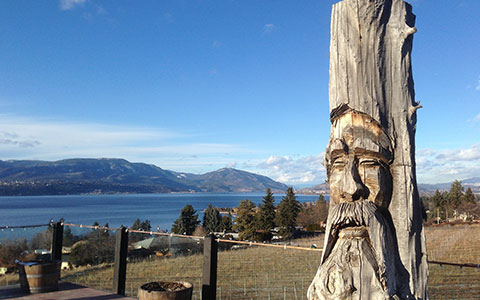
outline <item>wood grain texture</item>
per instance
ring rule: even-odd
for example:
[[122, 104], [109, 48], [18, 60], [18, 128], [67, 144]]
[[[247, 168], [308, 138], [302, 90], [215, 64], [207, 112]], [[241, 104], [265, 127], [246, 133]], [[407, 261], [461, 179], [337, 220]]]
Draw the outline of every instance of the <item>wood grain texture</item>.
[[[342, 230], [327, 222], [327, 230], [325, 246], [326, 251], [317, 275], [309, 292], [309, 299], [428, 299], [427, 288], [427, 270], [426, 251], [421, 206], [416, 182], [415, 155], [416, 110], [421, 107], [415, 99], [411, 62], [411, 56], [415, 19], [411, 6], [402, 0], [344, 0], [332, 6], [329, 97], [332, 126], [329, 145], [326, 152], [325, 162], [331, 190], [337, 190], [336, 198], [354, 202], [359, 197], [367, 200], [376, 184], [384, 195], [389, 195], [385, 202], [374, 201], [379, 209], [384, 209], [381, 214], [385, 221], [388, 234], [379, 236], [383, 232], [373, 230], [366, 224], [353, 224], [357, 226], [366, 226], [369, 236], [364, 240], [359, 236], [355, 242], [338, 238]], [[386, 267], [384, 293], [378, 292], [371, 283], [372, 274], [378, 273], [373, 263], [373, 269], [354, 267], [352, 273], [365, 272], [344, 280], [342, 284], [357, 277], [363, 282], [360, 287], [353, 285], [351, 291], [343, 287], [344, 294], [317, 291], [322, 285], [328, 290], [328, 284], [324, 281], [333, 280], [324, 273], [336, 266], [354, 265], [352, 261], [368, 261], [369, 250], [363, 246], [379, 238], [392, 239], [392, 243], [384, 240], [384, 250], [374, 249], [383, 243], [371, 246], [378, 261], [380, 253], [385, 262], [391, 261], [392, 268]], [[386, 161], [392, 184], [385, 188], [385, 178], [373, 179], [368, 183], [366, 179], [374, 177], [374, 169], [360, 168], [365, 156]], [[344, 263], [337, 254], [343, 247], [345, 254], [357, 247], [357, 258]], [[347, 179], [339, 180], [339, 171], [351, 177], [351, 198], [346, 197], [342, 190], [348, 187]], [[353, 149], [362, 149], [363, 154]]]

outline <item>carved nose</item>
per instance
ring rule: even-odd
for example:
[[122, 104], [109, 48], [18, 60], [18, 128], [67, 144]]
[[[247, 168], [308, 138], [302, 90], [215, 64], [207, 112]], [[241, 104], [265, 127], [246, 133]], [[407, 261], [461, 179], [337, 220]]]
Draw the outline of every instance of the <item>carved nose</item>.
[[358, 171], [357, 167], [355, 163], [354, 157], [350, 157], [348, 162], [346, 166], [343, 180], [342, 193], [342, 198], [347, 201], [355, 201], [361, 198], [368, 199], [368, 188], [363, 184]]

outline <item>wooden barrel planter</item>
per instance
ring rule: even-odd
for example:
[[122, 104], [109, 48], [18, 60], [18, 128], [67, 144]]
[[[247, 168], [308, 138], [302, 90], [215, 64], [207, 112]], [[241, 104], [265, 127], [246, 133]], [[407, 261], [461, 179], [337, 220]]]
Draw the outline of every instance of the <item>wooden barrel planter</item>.
[[61, 261], [56, 261], [52, 262], [32, 262], [18, 263], [19, 269], [20, 281], [21, 287], [25, 292], [30, 293], [40, 293], [54, 291], [58, 289], [58, 283], [60, 276]]
[[139, 300], [192, 300], [193, 284], [186, 282], [161, 282], [153, 282], [142, 285], [138, 290], [138, 296]]

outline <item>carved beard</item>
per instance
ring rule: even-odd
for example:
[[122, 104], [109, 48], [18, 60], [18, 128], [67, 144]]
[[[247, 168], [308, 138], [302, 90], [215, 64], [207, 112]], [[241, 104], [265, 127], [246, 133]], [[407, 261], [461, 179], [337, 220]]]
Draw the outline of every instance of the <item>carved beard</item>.
[[308, 299], [312, 300], [355, 299], [391, 299], [397, 292], [396, 264], [398, 256], [395, 250], [392, 232], [385, 218], [373, 202], [366, 200], [331, 205], [328, 215], [324, 250], [322, 257], [322, 263], [308, 291]]

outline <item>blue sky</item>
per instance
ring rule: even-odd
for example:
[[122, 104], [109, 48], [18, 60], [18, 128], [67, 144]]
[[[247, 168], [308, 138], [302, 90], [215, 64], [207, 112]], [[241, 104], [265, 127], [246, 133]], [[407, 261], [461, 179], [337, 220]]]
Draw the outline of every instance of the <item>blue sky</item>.
[[[129, 0], [87, 0], [33, 1], [0, 1], [0, 159], [27, 159], [54, 160], [76, 157], [113, 157], [154, 164], [163, 168], [184, 172], [203, 173], [227, 166], [258, 173], [295, 186], [310, 186], [324, 181], [323, 155], [329, 136], [328, 85], [328, 66], [330, 11], [333, 0], [298, 1], [194, 0], [137, 1]], [[410, 2], [417, 17], [413, 54], [413, 67], [416, 93], [424, 108], [419, 111], [417, 129], [417, 171], [419, 183], [434, 183], [480, 176], [480, 0], [415, 0]]]

